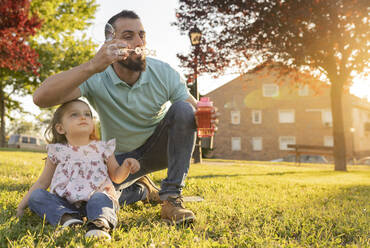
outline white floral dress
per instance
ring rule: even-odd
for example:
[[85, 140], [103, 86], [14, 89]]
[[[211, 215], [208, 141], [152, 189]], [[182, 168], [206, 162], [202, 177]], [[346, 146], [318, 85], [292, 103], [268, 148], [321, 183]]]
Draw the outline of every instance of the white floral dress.
[[64, 198], [72, 204], [81, 201], [88, 201], [94, 192], [101, 192], [107, 194], [113, 201], [117, 203], [117, 197], [115, 189], [109, 176], [107, 167], [104, 161], [115, 151], [115, 138], [106, 142], [102, 141], [93, 141], [87, 145], [83, 146], [74, 146], [67, 144], [50, 144], [47, 146], [48, 156], [51, 161], [55, 164], [56, 168], [50, 186], [50, 192]]

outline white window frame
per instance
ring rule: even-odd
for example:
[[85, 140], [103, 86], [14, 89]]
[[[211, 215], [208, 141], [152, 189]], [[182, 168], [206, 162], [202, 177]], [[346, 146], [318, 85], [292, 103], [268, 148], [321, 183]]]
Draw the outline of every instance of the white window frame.
[[323, 140], [324, 146], [331, 147], [335, 146], [334, 145], [334, 140], [333, 136], [324, 136]]
[[[255, 124], [261, 124], [262, 122], [262, 111], [260, 110], [252, 110], [252, 123]], [[258, 116], [259, 120], [256, 120], [255, 118], [255, 114], [258, 114], [259, 118]]]
[[253, 151], [262, 151], [263, 149], [263, 138], [261, 137], [252, 137], [252, 147]]
[[240, 111], [238, 110], [232, 110], [231, 112], [230, 110], [231, 118], [231, 124], [238, 125], [240, 124]]
[[329, 109], [323, 109], [321, 113], [322, 113], [322, 121], [325, 126], [332, 126], [332, 117], [331, 110]]
[[[279, 123], [294, 123], [295, 121], [295, 110], [293, 109], [279, 109], [278, 113], [279, 115]], [[288, 113], [292, 115], [289, 120], [284, 120], [283, 113]]]
[[[274, 83], [269, 83], [271, 84], [263, 84], [262, 89], [264, 98], [265, 97], [275, 97], [279, 96], [279, 87], [278, 85]], [[275, 89], [272, 89], [273, 88]]]
[[[231, 137], [231, 150], [234, 151], [241, 151], [241, 138], [239, 137]], [[234, 143], [237, 142], [239, 143]]]
[[[288, 148], [287, 145], [290, 144], [296, 144], [296, 137], [294, 136], [279, 136], [279, 146], [280, 150], [295, 150], [292, 148]], [[289, 138], [291, 142], [283, 142], [284, 138], [285, 139], [288, 140]]]

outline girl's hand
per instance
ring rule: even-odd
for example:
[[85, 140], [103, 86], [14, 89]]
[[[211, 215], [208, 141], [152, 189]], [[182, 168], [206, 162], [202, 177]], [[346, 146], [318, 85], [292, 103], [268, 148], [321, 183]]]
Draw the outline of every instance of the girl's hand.
[[24, 213], [24, 209], [23, 208], [19, 208], [18, 206], [16, 216], [17, 218], [21, 218], [22, 217]]
[[127, 167], [128, 169], [129, 167], [130, 173], [131, 174], [133, 174], [139, 171], [140, 169], [140, 165], [138, 161], [136, 159], [132, 158], [128, 158], [124, 160], [123, 165]]

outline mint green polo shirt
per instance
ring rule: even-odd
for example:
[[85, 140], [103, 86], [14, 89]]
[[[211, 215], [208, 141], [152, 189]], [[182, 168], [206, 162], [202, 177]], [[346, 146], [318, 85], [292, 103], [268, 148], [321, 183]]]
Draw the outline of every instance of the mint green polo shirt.
[[177, 72], [166, 63], [160, 61], [152, 58], [146, 58], [146, 69], [141, 74], [138, 80], [132, 87], [120, 79], [114, 71], [112, 66], [107, 67], [105, 71], [95, 74], [79, 86], [82, 96], [86, 97], [91, 105], [99, 115], [101, 125], [102, 139], [105, 140], [116, 138], [116, 153], [120, 153], [132, 151], [142, 145], [153, 133], [156, 127], [166, 114], [172, 102], [183, 101], [189, 97], [189, 92], [184, 81]]

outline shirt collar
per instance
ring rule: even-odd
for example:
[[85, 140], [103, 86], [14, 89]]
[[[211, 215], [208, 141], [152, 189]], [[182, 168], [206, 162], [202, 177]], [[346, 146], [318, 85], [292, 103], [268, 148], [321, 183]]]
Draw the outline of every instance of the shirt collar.
[[[124, 81], [119, 78], [115, 72], [112, 65], [108, 66], [108, 67], [106, 71], [109, 76], [111, 79], [114, 85], [121, 84], [126, 85], [124, 86], [132, 87]], [[149, 83], [150, 79], [150, 74], [149, 76], [148, 70], [150, 70], [150, 69], [147, 63], [146, 66], [145, 71], [143, 71], [140, 75], [139, 79], [137, 81], [134, 85], [133, 88], [139, 87], [144, 84]]]

